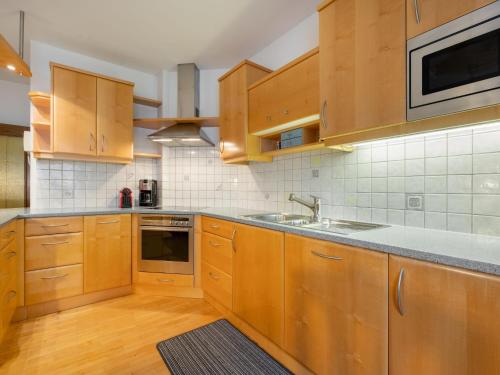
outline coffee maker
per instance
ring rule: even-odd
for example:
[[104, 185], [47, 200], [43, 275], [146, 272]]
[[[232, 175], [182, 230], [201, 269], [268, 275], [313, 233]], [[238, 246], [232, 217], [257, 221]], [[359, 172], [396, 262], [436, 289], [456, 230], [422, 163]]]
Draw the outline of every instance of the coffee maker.
[[139, 182], [139, 206], [144, 207], [157, 207], [158, 203], [157, 181], [155, 180], [141, 179]]

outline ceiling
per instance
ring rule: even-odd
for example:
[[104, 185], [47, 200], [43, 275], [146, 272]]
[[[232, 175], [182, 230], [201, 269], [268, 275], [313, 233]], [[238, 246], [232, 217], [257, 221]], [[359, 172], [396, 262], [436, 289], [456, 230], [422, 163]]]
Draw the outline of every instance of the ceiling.
[[[172, 69], [177, 63], [196, 62], [201, 69], [230, 67], [244, 58], [250, 57], [304, 19], [315, 12], [318, 0], [90, 0], [0, 0], [0, 32], [17, 48], [18, 38], [18, 13], [21, 8], [25, 11], [26, 41], [36, 40], [119, 64], [154, 73], [164, 69]], [[24, 49], [29, 53], [29, 43]]]

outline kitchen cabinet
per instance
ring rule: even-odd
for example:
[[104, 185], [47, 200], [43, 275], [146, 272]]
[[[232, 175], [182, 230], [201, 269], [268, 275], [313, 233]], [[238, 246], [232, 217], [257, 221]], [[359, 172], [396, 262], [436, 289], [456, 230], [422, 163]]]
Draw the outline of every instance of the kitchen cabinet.
[[133, 159], [133, 153], [133, 86], [119, 82], [98, 78], [97, 81], [97, 156], [114, 157], [126, 159]]
[[388, 255], [358, 248], [286, 234], [285, 239], [285, 332], [284, 349], [316, 374], [387, 374], [388, 360]]
[[54, 66], [52, 70], [52, 141], [54, 153], [62, 153], [93, 156], [96, 155], [96, 130], [97, 78], [83, 73]]
[[408, 39], [440, 26], [459, 17], [471, 12], [484, 6], [494, 2], [496, 0], [462, 0], [458, 1], [440, 0], [406, 0], [407, 34]]
[[87, 293], [130, 285], [131, 283], [131, 215], [103, 215], [101, 216], [85, 216], [84, 221], [84, 292]]
[[319, 7], [320, 37], [319, 64], [321, 116], [320, 137], [324, 139], [350, 134], [358, 134], [370, 130], [406, 122], [406, 63], [405, 0], [375, 0], [371, 1], [353, 0], [326, 0]]
[[234, 237], [233, 266], [233, 312], [277, 345], [282, 346], [283, 336], [284, 290], [283, 286], [284, 266], [284, 233], [245, 225], [237, 224]]
[[248, 134], [248, 94], [247, 90], [250, 85], [270, 73], [270, 70], [247, 60], [245, 60], [219, 79], [220, 111], [219, 117], [220, 125], [220, 150], [222, 159], [226, 162], [244, 162], [254, 160], [261, 160], [259, 139]]
[[390, 301], [389, 310], [390, 374], [462, 375], [477, 374], [498, 374], [500, 370], [500, 322], [498, 318], [500, 314], [500, 279], [496, 277], [394, 256], [389, 256]]
[[319, 58], [318, 49], [316, 48], [286, 65], [278, 70], [257, 82], [249, 88], [249, 129], [250, 133], [272, 132], [275, 127], [285, 125], [290, 122], [304, 119], [319, 114]]
[[16, 221], [11, 222], [0, 229], [0, 312], [0, 341], [1, 341], [10, 323], [18, 302], [17, 271], [18, 273], [18, 253], [16, 237]]
[[67, 158], [86, 160], [125, 162], [133, 160], [133, 83], [119, 80], [61, 65], [51, 63], [52, 73], [51, 145], [50, 152], [42, 153], [43, 157], [69, 159]]

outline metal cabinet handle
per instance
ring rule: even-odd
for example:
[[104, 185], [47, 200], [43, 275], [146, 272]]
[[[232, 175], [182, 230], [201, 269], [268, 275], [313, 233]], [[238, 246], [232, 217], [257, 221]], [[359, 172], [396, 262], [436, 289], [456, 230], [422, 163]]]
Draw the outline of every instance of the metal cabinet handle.
[[161, 278], [157, 279], [158, 282], [163, 283], [173, 283], [176, 281], [173, 279], [159, 279]]
[[220, 227], [220, 226], [216, 224], [212, 224], [211, 223], [210, 228], [215, 229], [219, 229]]
[[92, 146], [95, 142], [95, 140], [94, 136], [92, 132], [91, 133], [90, 131], [89, 136], [90, 134], [89, 151], [92, 151], [93, 150]]
[[7, 232], [6, 232], [4, 236], [4, 238], [9, 238], [16, 234], [16, 231], [12, 230]]
[[7, 295], [6, 298], [7, 296], [7, 303], [18, 294], [17, 293], [15, 290], [10, 290]]
[[102, 135], [102, 141], [101, 148], [101, 152], [104, 152], [105, 146], [104, 147], [105, 143], [105, 137], [106, 136]]
[[413, 0], [414, 9], [415, 13], [416, 23], [419, 24], [420, 24], [421, 21], [419, 8], [419, 4], [418, 0]]
[[209, 239], [209, 243], [212, 247], [216, 247], [216, 248], [221, 246], [223, 245], [214, 242], [210, 240]]
[[58, 245], [69, 244], [69, 241], [62, 241], [60, 242], [53, 242], [43, 243], [40, 245], [45, 246], [53, 246]]
[[9, 259], [17, 255], [17, 253], [13, 251], [6, 253], [5, 256], [6, 259]]
[[210, 272], [209, 271], [209, 276], [213, 279], [217, 281], [220, 280], [220, 277], [216, 276], [214, 273]]
[[283, 112], [284, 115], [288, 115], [289, 114], [289, 110], [287, 109], [286, 108]]
[[219, 150], [222, 155], [224, 152], [225, 145], [224, 142], [223, 138], [220, 138], [219, 146]]
[[324, 100], [321, 108], [320, 115], [320, 120], [321, 126], [325, 129], [329, 128], [328, 127], [328, 124], [326, 116], [327, 106], [327, 102], [328, 101]]
[[48, 280], [49, 279], [53, 279], [62, 278], [68, 276], [68, 274], [63, 274], [61, 275], [56, 275], [52, 276], [40, 277], [40, 279]]
[[232, 233], [231, 244], [231, 245], [233, 252], [236, 252], [235, 244], [235, 240], [237, 231], [236, 228], [234, 228]]
[[110, 220], [112, 221], [97, 222], [97, 224], [110, 224], [117, 223], [120, 221], [118, 220]]
[[62, 227], [70, 225], [66, 223], [67, 224], [49, 224], [43, 225], [41, 226], [45, 228], [49, 228]]
[[402, 297], [402, 291], [405, 274], [405, 269], [401, 268], [398, 279], [397, 290], [397, 307], [400, 314], [402, 316], [404, 315], [404, 311]]
[[318, 257], [326, 259], [339, 261], [344, 259], [342, 257], [332, 256], [331, 256], [324, 254], [318, 252], [313, 250], [314, 251], [311, 251], [312, 254]]

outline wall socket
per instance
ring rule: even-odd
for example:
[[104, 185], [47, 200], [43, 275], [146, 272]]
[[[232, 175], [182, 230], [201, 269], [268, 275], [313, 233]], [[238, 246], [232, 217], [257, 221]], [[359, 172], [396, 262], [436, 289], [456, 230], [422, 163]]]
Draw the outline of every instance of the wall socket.
[[422, 194], [411, 194], [407, 193], [406, 196], [406, 209], [409, 210], [421, 211], [424, 210], [424, 195]]

